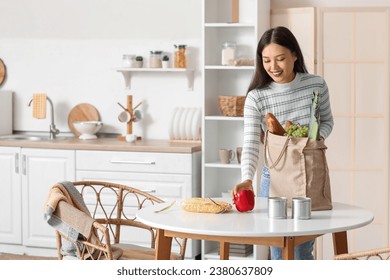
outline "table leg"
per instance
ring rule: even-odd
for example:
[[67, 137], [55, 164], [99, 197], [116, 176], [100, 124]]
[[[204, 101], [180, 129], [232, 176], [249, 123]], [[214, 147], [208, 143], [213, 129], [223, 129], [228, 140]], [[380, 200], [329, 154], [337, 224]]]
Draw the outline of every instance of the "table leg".
[[332, 234], [333, 236], [333, 240], [334, 254], [336, 255], [348, 253], [348, 247], [347, 236], [347, 232], [345, 231], [341, 232], [337, 232]]
[[220, 259], [223, 260], [229, 260], [229, 255], [230, 243], [226, 242], [220, 241]]
[[282, 259], [285, 260], [294, 260], [294, 252], [295, 242], [294, 237], [285, 237], [284, 247], [282, 247]]
[[158, 260], [168, 260], [170, 259], [171, 251], [172, 237], [169, 237], [165, 236], [164, 231], [163, 229], [157, 229], [156, 248], [156, 254], [155, 259]]

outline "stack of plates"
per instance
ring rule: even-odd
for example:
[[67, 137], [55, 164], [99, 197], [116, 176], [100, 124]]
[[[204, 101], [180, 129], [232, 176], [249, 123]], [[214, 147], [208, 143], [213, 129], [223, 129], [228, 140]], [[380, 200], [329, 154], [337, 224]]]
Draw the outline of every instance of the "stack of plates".
[[201, 108], [194, 108], [176, 107], [173, 111], [170, 121], [169, 126], [169, 138], [172, 140], [200, 140], [201, 136], [200, 137], [201, 121]]

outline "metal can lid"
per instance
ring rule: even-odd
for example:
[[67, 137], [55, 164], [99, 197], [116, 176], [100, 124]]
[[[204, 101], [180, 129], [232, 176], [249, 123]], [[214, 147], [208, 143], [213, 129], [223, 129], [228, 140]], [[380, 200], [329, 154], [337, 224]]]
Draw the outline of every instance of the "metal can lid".
[[151, 49], [150, 54], [161, 55], [162, 53], [162, 51], [160, 50], [152, 50]]

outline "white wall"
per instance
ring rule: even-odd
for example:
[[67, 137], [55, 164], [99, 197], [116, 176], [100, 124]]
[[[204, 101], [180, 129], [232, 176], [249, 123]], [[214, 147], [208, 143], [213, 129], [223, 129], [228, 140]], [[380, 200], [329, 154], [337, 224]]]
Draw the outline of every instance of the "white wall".
[[185, 76], [171, 73], [159, 74], [147, 73], [133, 76], [131, 92], [135, 103], [143, 101], [142, 110], [146, 119], [132, 126], [135, 133], [151, 139], [167, 139], [170, 115], [175, 106], [201, 107], [202, 95], [199, 73], [199, 52], [201, 33], [201, 1], [197, 0], [54, 0], [0, 0], [0, 57], [7, 66], [8, 79], [1, 89], [15, 91], [14, 112], [14, 130], [23, 131], [48, 131], [49, 119], [39, 120], [32, 118], [32, 111], [27, 104], [33, 93], [42, 92], [47, 93], [54, 103], [56, 124], [61, 131], [69, 132], [67, 118], [70, 110], [77, 104], [86, 102], [96, 106], [104, 123], [103, 132], [122, 133], [126, 132], [126, 126], [116, 119], [121, 109], [116, 102], [126, 103], [123, 75], [115, 71], [116, 66], [120, 68], [122, 55], [127, 53], [148, 56], [150, 50], [157, 49], [172, 53], [174, 49], [173, 44], [188, 44], [188, 52], [189, 66], [197, 68], [193, 91], [188, 91]]

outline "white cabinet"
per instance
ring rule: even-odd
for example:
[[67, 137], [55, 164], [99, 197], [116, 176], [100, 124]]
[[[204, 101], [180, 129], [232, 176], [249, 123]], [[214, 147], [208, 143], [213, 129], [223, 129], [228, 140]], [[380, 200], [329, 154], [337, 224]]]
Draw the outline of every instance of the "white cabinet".
[[[242, 117], [226, 117], [219, 111], [218, 96], [222, 95], [235, 96], [245, 96], [255, 68], [254, 66], [222, 66], [222, 47], [225, 42], [236, 42], [236, 56], [248, 58], [255, 60], [258, 41], [265, 30], [269, 28], [270, 12], [270, 0], [240, 0], [238, 8], [239, 22], [232, 22], [232, 3], [237, 1], [215, 0], [203, 0], [203, 15], [202, 20], [203, 38], [202, 74], [204, 87], [204, 110], [202, 144], [203, 157], [202, 162], [202, 197], [217, 197], [233, 188], [241, 179], [241, 173], [240, 166], [235, 159], [231, 164], [220, 164], [218, 150], [224, 148], [236, 150], [236, 148], [242, 146], [244, 121]], [[205, 241], [202, 246], [202, 259], [218, 258], [217, 243]]]
[[[76, 151], [76, 180], [93, 180], [113, 182], [130, 186], [152, 194], [166, 201], [178, 200], [190, 197], [200, 197], [200, 167], [201, 153], [158, 153], [136, 152], [92, 151]], [[140, 235], [134, 230], [121, 234], [122, 241], [130, 243], [135, 243], [142, 246], [147, 246], [150, 241], [148, 236]], [[195, 258], [200, 252], [200, 241], [188, 240], [186, 251], [186, 258]], [[134, 208], [133, 210], [127, 208], [127, 211], [134, 212], [138, 209]], [[173, 247], [174, 252], [179, 247]]]
[[[317, 8], [276, 10], [272, 12], [272, 24], [289, 26], [297, 36], [303, 49], [309, 54], [317, 53], [313, 61], [317, 61], [315, 72], [324, 77], [328, 84], [335, 125], [332, 133], [326, 141], [328, 147], [327, 155], [330, 173], [333, 200], [363, 207], [374, 212], [375, 218], [373, 223], [365, 227], [348, 233], [349, 246], [350, 252], [389, 246], [390, 215], [389, 190], [389, 113], [389, 85], [388, 81], [389, 71], [389, 8], [372, 8], [352, 7], [350, 8]], [[323, 238], [317, 238], [317, 258], [330, 260], [333, 256], [331, 236], [326, 234]], [[312, 41], [303, 39], [313, 37]], [[317, 26], [316, 31], [311, 27]]]
[[22, 212], [21, 187], [20, 166], [19, 167], [20, 148], [10, 147], [0, 147], [0, 172], [1, 176], [0, 196], [1, 200], [0, 207], [0, 218], [1, 222], [0, 233], [0, 243], [13, 244], [22, 244], [22, 224], [21, 220]]
[[[7, 147], [0, 147], [1, 178], [5, 180], [0, 188], [0, 192], [2, 199], [0, 216], [3, 223], [0, 232], [0, 245], [1, 251], [8, 251], [16, 253], [28, 253], [37, 250], [34, 254], [39, 254], [39, 248], [55, 248], [56, 244], [54, 231], [44, 220], [44, 205], [49, 190], [55, 183], [66, 180], [74, 181], [75, 175], [75, 158], [74, 151], [66, 150], [38, 149]], [[9, 247], [13, 244], [21, 246]]]

